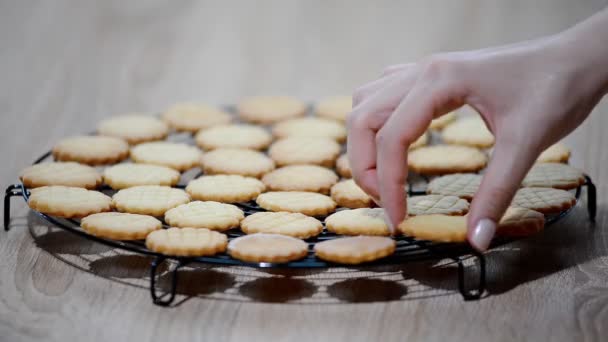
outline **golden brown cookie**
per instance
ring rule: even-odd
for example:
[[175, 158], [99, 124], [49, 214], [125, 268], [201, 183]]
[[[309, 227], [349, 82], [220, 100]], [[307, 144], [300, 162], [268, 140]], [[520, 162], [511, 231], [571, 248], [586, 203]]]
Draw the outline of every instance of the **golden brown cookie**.
[[543, 163], [568, 163], [571, 153], [570, 149], [562, 143], [556, 143], [548, 148], [540, 154], [536, 162]]
[[347, 133], [345, 126], [341, 123], [331, 119], [320, 118], [316, 117], [304, 117], [300, 118], [296, 118], [283, 121], [274, 125], [272, 131], [274, 136], [278, 138], [295, 137], [319, 137], [333, 139], [339, 142], [345, 142]]
[[565, 190], [550, 188], [528, 187], [526, 188], [522, 188], [517, 191], [512, 202], [512, 206], [527, 208], [538, 211], [545, 214], [556, 213], [569, 209], [576, 204], [576, 199], [573, 194]]
[[82, 188], [62, 186], [43, 186], [31, 190], [28, 202], [30, 208], [39, 212], [53, 216], [68, 218], [75, 218], [87, 216], [91, 214], [109, 211], [111, 210], [111, 198], [100, 192], [89, 190]]
[[488, 158], [483, 152], [475, 148], [465, 146], [447, 145], [437, 145], [418, 148], [410, 152], [408, 156], [408, 164], [411, 170], [420, 174], [429, 175], [437, 175], [455, 173], [477, 172], [486, 166]]
[[258, 212], [246, 217], [241, 222], [241, 230], [247, 234], [262, 233], [269, 233], [286, 235], [302, 239], [305, 239], [319, 235], [323, 229], [323, 224], [315, 218], [300, 213], [284, 212]]
[[351, 170], [348, 158], [346, 154], [343, 154], [337, 159], [336, 164], [336, 170], [341, 177], [346, 178], [352, 178], [352, 170]]
[[445, 127], [441, 133], [442, 140], [448, 144], [462, 145], [480, 148], [488, 148], [494, 146], [494, 137], [487, 127], [485, 123], [480, 116], [470, 116], [459, 119]]
[[167, 186], [147, 185], [132, 187], [120, 190], [112, 196], [112, 204], [118, 211], [123, 212], [156, 216], [163, 216], [166, 211], [181, 204], [188, 203], [190, 199], [189, 195], [184, 190], [172, 188]]
[[207, 228], [208, 229], [222, 231], [238, 227], [240, 222], [244, 217], [243, 211], [234, 205], [211, 201], [194, 201], [169, 209], [165, 214], [165, 222], [169, 225], [175, 227]]
[[209, 256], [224, 252], [226, 251], [227, 243], [227, 236], [221, 233], [201, 228], [177, 228], [173, 227], [168, 229], [157, 230], [149, 234], [146, 238], [146, 246], [149, 250], [166, 255], [188, 257]]
[[303, 116], [306, 112], [306, 105], [299, 100], [288, 96], [257, 96], [243, 99], [237, 106], [237, 110], [240, 117], [245, 121], [261, 124], [269, 124], [295, 117]]
[[280, 234], [256, 233], [239, 237], [230, 241], [228, 245], [228, 253], [234, 258], [243, 261], [253, 263], [284, 263], [297, 260], [305, 257], [308, 252], [308, 244], [300, 239]]
[[519, 237], [525, 237], [539, 232], [544, 228], [545, 218], [543, 214], [539, 212], [530, 209], [517, 207], [509, 207], [500, 221], [496, 234], [500, 236]]
[[390, 235], [390, 231], [383, 208], [359, 208], [359, 209], [341, 210], [329, 216], [325, 220], [325, 224], [328, 231], [338, 234], [345, 235], [373, 235], [386, 236]]
[[576, 188], [585, 183], [584, 175], [581, 171], [566, 164], [558, 163], [536, 163], [530, 170], [521, 184], [525, 187], [549, 187], [568, 190]]
[[309, 164], [319, 165], [327, 167], [333, 167], [336, 159], [340, 153], [341, 148], [339, 144], [332, 139], [324, 138], [300, 137], [289, 137], [277, 141], [270, 146], [269, 151], [269, 155], [275, 162], [277, 166]]
[[428, 184], [427, 193], [433, 194], [457, 196], [470, 201], [478, 189], [482, 179], [482, 176], [477, 174], [463, 173], [462, 174], [458, 173], [458, 174], [445, 175], [434, 179]]
[[130, 154], [132, 159], [137, 163], [141, 163], [166, 166], [182, 172], [199, 166], [201, 162], [202, 153], [198, 148], [182, 143], [164, 142], [152, 142], [140, 144], [132, 148]]
[[168, 135], [169, 129], [167, 125], [157, 118], [141, 114], [129, 114], [105, 119], [99, 123], [97, 129], [97, 134], [104, 136], [111, 136], [121, 138], [131, 144], [136, 144], [151, 141], [164, 139]]
[[153, 185], [174, 186], [179, 182], [180, 176], [179, 172], [169, 167], [158, 165], [126, 163], [121, 163], [105, 169], [103, 177], [105, 183], [113, 189], [117, 190], [140, 185]]
[[50, 185], [61, 185], [73, 187], [80, 187], [88, 189], [93, 189], [101, 185], [102, 180], [101, 176], [95, 168], [75, 162], [49, 162], [47, 163], [41, 163], [30, 166], [24, 169], [20, 174], [20, 178], [25, 187], [32, 188]]
[[388, 256], [394, 253], [396, 246], [395, 241], [389, 237], [373, 236], [354, 236], [352, 237], [338, 238], [317, 243], [314, 248], [315, 254], [320, 259], [335, 263], [350, 264], [357, 264], [374, 261]]
[[213, 126], [227, 124], [232, 121], [232, 115], [222, 110], [205, 104], [189, 103], [180, 103], [172, 106], [162, 115], [162, 119], [171, 127], [177, 131], [181, 131], [194, 133], [202, 129], [205, 129]]
[[307, 191], [328, 194], [331, 188], [338, 180], [338, 176], [331, 170], [320, 166], [312, 165], [291, 165], [282, 167], [270, 172], [263, 176], [262, 181], [270, 191]]
[[337, 204], [339, 206], [349, 208], [365, 208], [373, 205], [373, 199], [366, 193], [355, 183], [353, 179], [349, 179], [340, 182], [332, 186], [330, 193], [332, 198]]
[[335, 120], [342, 122], [346, 122], [347, 116], [352, 110], [352, 96], [334, 96], [322, 100], [316, 105], [315, 112], [317, 116], [318, 116]]
[[213, 201], [227, 203], [232, 203], [247, 202], [255, 199], [261, 193], [265, 190], [265, 185], [258, 179], [250, 177], [245, 177], [238, 175], [211, 175], [207, 176], [202, 176], [188, 183], [186, 190], [193, 200], [208, 201]]
[[271, 171], [275, 168], [275, 164], [271, 159], [261, 152], [245, 149], [220, 148], [206, 153], [202, 158], [203, 164], [203, 169], [206, 174], [234, 174], [259, 178]]
[[104, 212], [90, 215], [82, 219], [81, 223], [81, 227], [89, 234], [104, 238], [118, 240], [134, 240], [145, 239], [147, 235], [153, 231], [161, 229], [162, 225], [161, 221], [151, 216], [125, 213], [109, 212]]
[[452, 216], [446, 215], [435, 214], [429, 215], [412, 216], [407, 218], [399, 224], [398, 229], [403, 234], [419, 239], [440, 242], [465, 242], [467, 233], [467, 218], [464, 216]]
[[441, 130], [449, 124], [451, 123], [458, 118], [456, 112], [451, 112], [432, 120], [429, 128], [433, 130]]
[[329, 197], [321, 194], [309, 192], [287, 191], [283, 191], [281, 192], [269, 192], [260, 194], [256, 200], [256, 203], [261, 207], [270, 211], [280, 211], [297, 212], [311, 216], [323, 216], [335, 211], [336, 203]]
[[60, 161], [72, 161], [90, 165], [96, 165], [113, 164], [127, 158], [129, 154], [129, 144], [124, 140], [116, 137], [96, 136], [74, 136], [62, 140], [53, 147], [52, 153], [55, 160]]
[[407, 202], [408, 210], [408, 215], [412, 216], [436, 214], [451, 215], [464, 215], [468, 212], [469, 204], [467, 201], [456, 196], [436, 195], [424, 195], [422, 196], [416, 196], [408, 198]]
[[197, 133], [195, 137], [196, 144], [206, 150], [211, 150], [219, 148], [238, 148], [260, 150], [264, 149], [269, 146], [272, 141], [272, 136], [267, 130], [259, 126], [244, 124], [233, 124], [229, 125], [221, 125], [202, 130]]

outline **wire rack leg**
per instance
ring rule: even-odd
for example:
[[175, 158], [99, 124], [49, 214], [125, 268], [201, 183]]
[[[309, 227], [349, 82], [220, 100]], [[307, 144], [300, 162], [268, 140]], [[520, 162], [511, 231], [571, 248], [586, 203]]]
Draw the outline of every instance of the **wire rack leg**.
[[11, 185], [6, 189], [5, 193], [4, 202], [4, 230], [7, 231], [9, 230], [10, 222], [10, 213], [11, 197], [20, 196], [22, 195], [22, 193], [20, 185]]
[[461, 257], [457, 257], [456, 260], [458, 264], [458, 285], [459, 291], [465, 300], [475, 300], [480, 299], [483, 294], [485, 290], [486, 282], [486, 267], [485, 256], [477, 252], [472, 253], [479, 262], [479, 267], [478, 274], [479, 276], [477, 286], [476, 288], [470, 289], [466, 286], [465, 281], [466, 270], [472, 267], [466, 268], [463, 262], [465, 260]]
[[[176, 295], [176, 291], [178, 278], [178, 270], [182, 264], [177, 264], [174, 269], [169, 271], [171, 276], [170, 287], [169, 292], [159, 295], [156, 288], [157, 278], [157, 270], [159, 265], [165, 261], [165, 257], [158, 257], [151, 263], [150, 270], [150, 291], [152, 299], [154, 304], [161, 306], [169, 306], [174, 300]], [[169, 296], [165, 299], [163, 298]]]
[[597, 209], [597, 193], [595, 184], [594, 184], [591, 179], [588, 175], [584, 175], [586, 180], [585, 184], [587, 187], [587, 201], [588, 211], [589, 217], [592, 222], [595, 222], [595, 220]]

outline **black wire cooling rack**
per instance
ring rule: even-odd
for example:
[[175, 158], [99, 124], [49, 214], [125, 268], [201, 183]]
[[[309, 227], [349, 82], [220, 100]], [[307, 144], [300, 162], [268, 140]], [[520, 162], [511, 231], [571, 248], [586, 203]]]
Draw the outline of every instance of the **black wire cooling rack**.
[[[232, 258], [226, 253], [214, 256], [190, 258], [168, 256], [148, 250], [143, 241], [120, 241], [102, 238], [88, 234], [81, 228], [78, 220], [60, 218], [36, 212], [42, 218], [57, 227], [84, 238], [115, 248], [142, 255], [154, 257], [150, 267], [150, 291], [153, 302], [158, 305], [169, 306], [175, 299], [178, 280], [178, 269], [192, 263], [202, 263], [229, 266], [246, 266], [262, 268], [320, 268], [345, 267], [345, 265], [326, 262], [314, 257], [313, 247], [316, 242], [337, 238], [335, 234], [325, 231], [318, 236], [307, 240], [309, 247], [308, 255], [300, 260], [284, 264], [266, 263], [246, 263]], [[394, 255], [365, 265], [403, 264], [417, 261], [451, 259], [458, 264], [458, 289], [465, 300], [479, 299], [485, 291], [486, 279], [486, 264], [484, 255], [471, 248], [468, 244], [438, 243], [401, 236], [395, 238], [397, 245]], [[12, 197], [21, 197], [27, 202], [29, 198], [29, 190], [21, 183], [9, 185], [5, 192], [4, 205], [4, 229], [8, 232], [10, 224], [10, 206]], [[585, 175], [585, 183], [574, 190], [577, 203], [581, 196], [583, 186], [587, 188], [587, 207], [590, 221], [594, 221], [596, 213], [596, 189], [590, 177]], [[157, 283], [159, 278], [158, 267], [165, 262], [170, 262], [170, 286], [168, 292], [158, 294]], [[253, 202], [236, 204], [248, 215], [264, 210]], [[567, 215], [571, 209], [546, 217], [546, 226], [551, 225]], [[465, 266], [465, 260], [476, 259], [477, 275], [473, 278], [466, 277], [466, 272], [475, 272], [472, 266]], [[513, 238], [498, 238], [493, 241], [491, 248], [514, 241]], [[229, 240], [245, 234], [239, 230], [235, 229], [226, 232]], [[410, 196], [425, 195], [425, 190], [414, 190], [411, 185], [408, 190]], [[38, 164], [50, 158], [52, 152], [47, 152], [33, 163]], [[464, 279], [476, 279], [475, 284], [466, 284]], [[112, 189], [102, 188], [102, 192], [111, 193]], [[178, 185], [179, 189], [186, 186]]]

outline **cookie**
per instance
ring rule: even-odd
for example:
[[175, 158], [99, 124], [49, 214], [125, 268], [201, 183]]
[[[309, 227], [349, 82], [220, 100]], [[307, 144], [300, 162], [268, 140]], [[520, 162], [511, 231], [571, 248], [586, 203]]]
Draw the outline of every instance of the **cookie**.
[[469, 204], [467, 201], [456, 196], [436, 195], [424, 195], [422, 196], [416, 196], [408, 198], [407, 202], [408, 210], [408, 215], [412, 216], [436, 214], [451, 215], [464, 215], [468, 212]]
[[88, 189], [93, 189], [101, 185], [102, 180], [101, 176], [95, 168], [74, 162], [50, 162], [46, 163], [41, 163], [30, 166], [21, 171], [20, 178], [26, 188], [32, 188], [51, 185], [60, 185], [74, 187], [80, 187]]
[[274, 136], [278, 138], [295, 137], [320, 137], [333, 139], [339, 142], [345, 142], [347, 133], [344, 124], [331, 119], [320, 118], [316, 117], [303, 117], [301, 118], [296, 118], [283, 121], [274, 125], [272, 131]]
[[498, 236], [519, 237], [525, 237], [539, 232], [544, 228], [545, 218], [542, 213], [527, 208], [509, 207], [501, 219], [496, 233]]
[[438, 177], [430, 181], [427, 187], [427, 193], [433, 194], [457, 196], [470, 201], [473, 197], [480, 185], [482, 179], [482, 175], [467, 173], [458, 174], [454, 174]]
[[441, 130], [449, 124], [451, 123], [458, 118], [456, 112], [451, 112], [432, 120], [430, 124], [429, 128], [433, 130]]
[[54, 159], [58, 161], [72, 161], [90, 165], [98, 165], [113, 164], [118, 162], [127, 158], [129, 154], [129, 144], [124, 140], [116, 137], [96, 136], [74, 136], [62, 140], [52, 148], [52, 152]]
[[467, 229], [467, 218], [464, 216], [452, 216], [446, 215], [434, 214], [430, 215], [411, 216], [407, 218], [399, 224], [398, 229], [402, 234], [418, 239], [439, 242], [462, 242], [466, 241]]
[[166, 211], [179, 205], [187, 203], [191, 200], [189, 196], [185, 191], [166, 186], [148, 185], [132, 187], [120, 190], [112, 196], [112, 204], [118, 211], [136, 214], [142, 214], [162, 217]]
[[340, 182], [332, 186], [330, 193], [332, 199], [336, 202], [338, 206], [349, 208], [366, 208], [372, 206], [373, 202], [370, 196], [366, 193], [355, 183], [353, 179], [349, 179]]
[[462, 145], [480, 148], [488, 148], [493, 146], [495, 140], [493, 134], [490, 132], [485, 123], [479, 116], [470, 116], [459, 119], [445, 127], [442, 132], [441, 135], [443, 141], [448, 144]]
[[189, 182], [186, 188], [186, 192], [190, 195], [193, 200], [208, 201], [213, 201], [227, 203], [232, 203], [247, 202], [255, 199], [261, 193], [265, 190], [265, 185], [258, 179], [250, 177], [245, 177], [238, 175], [210, 175], [202, 176]]
[[268, 173], [262, 177], [262, 181], [270, 191], [304, 191], [317, 192], [325, 194], [329, 193], [331, 187], [338, 181], [338, 177], [332, 170], [322, 167], [314, 165], [291, 165], [282, 167]]
[[118, 190], [130, 187], [144, 185], [154, 185], [173, 186], [177, 184], [180, 178], [180, 173], [173, 169], [165, 166], [146, 164], [122, 163], [105, 169], [103, 174], [104, 182], [113, 189]]
[[339, 175], [344, 178], [352, 178], [352, 170], [351, 170], [348, 158], [346, 154], [342, 154], [337, 160], [336, 163], [336, 170]]
[[136, 240], [145, 239], [148, 234], [154, 231], [162, 228], [162, 222], [151, 216], [125, 213], [109, 212], [105, 212], [87, 216], [81, 220], [81, 227], [89, 234], [104, 238], [118, 240]]
[[260, 207], [267, 210], [276, 212], [280, 211], [297, 212], [311, 216], [324, 216], [334, 211], [336, 207], [336, 203], [329, 197], [321, 194], [309, 192], [285, 191], [281, 192], [269, 192], [261, 194], [257, 197], [256, 202]]
[[271, 171], [275, 168], [275, 163], [267, 156], [261, 152], [245, 149], [220, 148], [215, 150], [205, 153], [202, 159], [203, 169], [206, 174], [232, 174], [259, 178]]
[[482, 169], [486, 166], [488, 159], [486, 155], [478, 149], [470, 147], [453, 145], [436, 145], [434, 146], [427, 146], [416, 149], [410, 152], [408, 156], [408, 165], [411, 170], [420, 174], [427, 175], [438, 175], [454, 173], [476, 172]]
[[341, 147], [336, 141], [326, 138], [298, 137], [289, 137], [277, 141], [272, 144], [269, 149], [269, 155], [275, 162], [279, 166], [303, 164], [310, 164], [319, 165], [327, 167], [333, 167], [336, 159], [340, 153]]
[[298, 99], [286, 96], [257, 96], [243, 99], [237, 106], [237, 110], [240, 117], [245, 121], [261, 124], [269, 124], [296, 117], [303, 116], [306, 112], [306, 105]]
[[163, 113], [162, 118], [170, 127], [180, 132], [189, 132], [194, 133], [213, 126], [227, 124], [232, 121], [232, 115], [222, 110], [205, 104], [191, 103], [180, 103], [172, 106]]
[[566, 146], [560, 143], [556, 143], [548, 148], [540, 154], [536, 162], [543, 163], [568, 163], [571, 153], [570, 149]]
[[286, 263], [304, 258], [308, 252], [308, 244], [300, 239], [284, 235], [263, 233], [256, 233], [239, 237], [230, 241], [228, 245], [228, 254], [234, 258], [245, 262], [254, 263]]
[[91, 214], [109, 211], [111, 210], [111, 198], [101, 192], [89, 190], [82, 188], [62, 186], [45, 186], [36, 188], [31, 190], [28, 202], [30, 208], [37, 211], [48, 215], [69, 218], [85, 217]]
[[146, 247], [151, 251], [167, 255], [175, 256], [190, 257], [209, 256], [224, 252], [226, 251], [227, 243], [227, 236], [219, 232], [198, 228], [177, 228], [173, 227], [168, 229], [157, 230], [149, 234], [146, 238]]
[[136, 144], [150, 141], [161, 140], [167, 137], [169, 130], [168, 125], [156, 118], [150, 116], [138, 114], [129, 114], [106, 119], [100, 122], [97, 127], [97, 134], [104, 136], [111, 136], [121, 138], [131, 144]]
[[347, 116], [352, 110], [352, 96], [334, 96], [322, 100], [316, 105], [315, 112], [317, 116], [331, 119], [336, 120], [340, 122], [346, 122]]
[[200, 165], [201, 161], [202, 153], [198, 148], [183, 143], [165, 142], [150, 142], [137, 145], [132, 148], [130, 153], [131, 159], [137, 163], [160, 165], [172, 168], [181, 172], [191, 169]]
[[512, 202], [512, 206], [531, 209], [545, 214], [558, 213], [570, 208], [576, 204], [576, 199], [572, 193], [564, 190], [551, 188], [529, 187], [526, 188], [522, 188], [517, 191]]
[[198, 146], [206, 150], [211, 150], [219, 148], [238, 148], [260, 150], [264, 149], [269, 146], [272, 141], [272, 136], [268, 131], [261, 127], [253, 125], [241, 124], [233, 124], [231, 125], [220, 125], [199, 131], [195, 136], [195, 140]]
[[222, 231], [238, 227], [240, 222], [244, 217], [243, 211], [234, 205], [210, 201], [194, 201], [189, 203], [183, 204], [171, 209], [166, 212], [164, 217], [167, 224], [174, 227], [182, 227], [205, 228], [215, 230]]
[[568, 190], [576, 188], [585, 183], [584, 175], [581, 171], [566, 164], [558, 163], [536, 163], [530, 170], [522, 182], [523, 187], [549, 187]]
[[325, 224], [328, 231], [342, 235], [371, 235], [386, 236], [390, 235], [390, 230], [385, 217], [384, 209], [380, 208], [358, 208], [360, 209], [342, 210], [328, 216], [325, 220]]
[[300, 213], [284, 212], [258, 212], [246, 217], [241, 222], [241, 230], [247, 234], [262, 233], [269, 233], [286, 235], [302, 239], [305, 239], [319, 235], [323, 229], [323, 224], [315, 218]]
[[395, 241], [389, 237], [373, 236], [354, 236], [328, 240], [315, 244], [314, 249], [316, 257], [326, 261], [344, 264], [357, 264], [374, 261], [388, 256], [394, 253], [396, 246]]

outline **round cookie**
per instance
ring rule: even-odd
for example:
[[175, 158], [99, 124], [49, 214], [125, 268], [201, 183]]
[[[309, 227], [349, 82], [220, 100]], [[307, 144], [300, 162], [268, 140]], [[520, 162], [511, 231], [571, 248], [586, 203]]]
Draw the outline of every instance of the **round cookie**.
[[297, 260], [305, 257], [308, 252], [308, 244], [300, 239], [284, 235], [263, 233], [256, 233], [239, 237], [230, 241], [228, 245], [228, 253], [234, 258], [243, 261], [253, 263], [284, 263]]
[[245, 177], [238, 175], [210, 175], [202, 176], [189, 182], [185, 190], [190, 195], [193, 200], [208, 201], [213, 201], [225, 203], [232, 203], [247, 202], [255, 199], [261, 193], [265, 190], [265, 185], [258, 179], [250, 177]]
[[304, 117], [300, 118], [296, 118], [283, 121], [274, 125], [272, 131], [274, 136], [278, 138], [295, 137], [319, 137], [333, 139], [339, 142], [345, 142], [347, 133], [346, 128], [343, 124], [331, 119], [327, 119], [315, 117]]
[[85, 217], [91, 214], [109, 211], [111, 210], [111, 198], [103, 193], [82, 188], [62, 186], [45, 186], [36, 188], [31, 190], [28, 201], [29, 208], [48, 215], [69, 218]]
[[112, 203], [116, 210], [123, 212], [156, 216], [163, 216], [167, 210], [190, 201], [190, 197], [185, 191], [165, 186], [149, 185], [132, 187], [120, 190], [112, 196]]
[[336, 120], [340, 122], [346, 122], [347, 116], [352, 110], [352, 96], [334, 96], [322, 100], [316, 105], [315, 112], [317, 116], [331, 119]]
[[121, 138], [125, 140], [130, 144], [136, 144], [151, 141], [164, 139], [168, 134], [169, 130], [167, 124], [156, 118], [150, 116], [139, 114], [129, 114], [106, 119], [100, 122], [97, 127], [97, 134], [104, 136], [111, 136]]
[[512, 206], [527, 208], [546, 214], [557, 213], [570, 208], [576, 204], [576, 199], [572, 193], [564, 190], [551, 188], [529, 187], [525, 188], [522, 188], [517, 191], [512, 202]]
[[407, 202], [408, 210], [408, 215], [412, 216], [436, 214], [451, 215], [464, 215], [468, 212], [469, 204], [467, 201], [456, 196], [434, 195], [424, 195], [422, 196], [416, 196], [408, 198]]
[[98, 136], [74, 136], [62, 140], [52, 148], [52, 152], [54, 159], [58, 161], [72, 161], [90, 165], [96, 165], [113, 164], [118, 162], [127, 158], [129, 154], [129, 146], [127, 142], [122, 139], [114, 137]]
[[232, 124], [230, 125], [221, 125], [202, 130], [196, 134], [195, 139], [197, 145], [206, 150], [211, 150], [219, 148], [238, 148], [260, 150], [264, 149], [269, 146], [272, 141], [272, 136], [268, 131], [261, 127], [253, 125], [241, 124]]
[[525, 237], [536, 233], [540, 231], [544, 228], [545, 218], [543, 214], [539, 212], [530, 209], [517, 207], [509, 207], [501, 219], [496, 233], [498, 236], [519, 237]]
[[318, 243], [314, 247], [315, 255], [319, 258], [330, 262], [346, 264], [357, 264], [374, 261], [388, 256], [394, 253], [396, 248], [396, 244], [394, 240], [388, 237], [374, 236], [354, 236], [328, 240]]
[[269, 124], [291, 118], [302, 116], [306, 113], [306, 107], [304, 103], [299, 100], [292, 97], [284, 96], [257, 96], [243, 99], [237, 106], [237, 110], [240, 117], [245, 121], [261, 124]]
[[215, 150], [205, 153], [202, 159], [203, 169], [206, 174], [233, 174], [258, 178], [271, 171], [275, 168], [275, 164], [271, 159], [261, 152], [245, 149], [220, 148]]
[[443, 141], [448, 144], [462, 145], [480, 148], [488, 148], [494, 146], [494, 137], [487, 127], [484, 121], [478, 116], [471, 116], [469, 117], [461, 118], [450, 124], [443, 129], [441, 136]]
[[30, 166], [21, 171], [20, 178], [26, 188], [32, 188], [51, 185], [60, 185], [74, 187], [80, 187], [88, 189], [93, 189], [101, 185], [102, 180], [101, 176], [95, 168], [75, 162], [50, 162], [46, 163], [41, 163]]
[[329, 197], [321, 194], [309, 192], [287, 191], [282, 192], [269, 192], [261, 194], [257, 197], [256, 202], [259, 206], [266, 210], [278, 212], [279, 211], [297, 212], [311, 216], [323, 216], [335, 211], [336, 203]]
[[337, 159], [336, 164], [336, 170], [339, 175], [344, 178], [352, 178], [352, 170], [351, 170], [348, 158], [346, 154], [343, 154]]
[[482, 175], [468, 173], [445, 175], [431, 180], [427, 187], [427, 193], [433, 194], [457, 196], [470, 201], [473, 197], [480, 185], [482, 179]]
[[430, 124], [429, 128], [433, 130], [441, 130], [449, 124], [451, 123], [458, 118], [456, 112], [450, 112], [432, 120]]
[[452, 216], [446, 215], [435, 214], [429, 215], [412, 216], [407, 218], [399, 224], [398, 229], [401, 233], [419, 239], [440, 242], [465, 242], [467, 233], [467, 220], [466, 216]]
[[151, 232], [162, 228], [162, 222], [151, 216], [125, 213], [107, 212], [89, 215], [81, 220], [81, 227], [88, 233], [99, 237], [117, 240], [135, 240], [144, 239]]
[[232, 116], [228, 113], [217, 108], [205, 104], [191, 103], [180, 103], [172, 106], [163, 113], [162, 118], [169, 126], [177, 131], [194, 133], [207, 128], [218, 125], [227, 124], [232, 121]]
[[319, 235], [323, 229], [323, 224], [315, 218], [300, 213], [284, 212], [258, 212], [246, 217], [241, 222], [241, 230], [247, 234], [262, 233], [269, 233], [286, 235], [302, 239], [307, 239]]
[[289, 137], [274, 142], [270, 147], [268, 152], [270, 157], [276, 162], [277, 166], [293, 165], [300, 164], [310, 164], [319, 165], [327, 167], [333, 167], [336, 159], [340, 153], [341, 147], [336, 141], [326, 138], [298, 137]]
[[165, 221], [169, 226], [180, 227], [206, 228], [208, 229], [222, 231], [238, 227], [240, 222], [244, 217], [243, 211], [234, 205], [211, 201], [195, 201], [184, 204], [182, 204], [165, 212]]
[[488, 158], [483, 152], [475, 148], [465, 146], [447, 145], [437, 145], [421, 147], [410, 152], [408, 156], [408, 165], [411, 170], [420, 174], [427, 175], [437, 175], [453, 173], [477, 172], [486, 166]]
[[566, 146], [560, 143], [556, 143], [548, 148], [540, 154], [537, 160], [538, 163], [568, 163], [571, 153], [570, 149]]
[[558, 163], [536, 163], [530, 170], [522, 182], [522, 186], [527, 187], [549, 187], [567, 190], [577, 188], [585, 182], [585, 178], [583, 173], [577, 169], [566, 164]]
[[338, 206], [349, 208], [366, 208], [372, 206], [373, 202], [372, 198], [366, 193], [355, 183], [353, 179], [348, 179], [340, 182], [332, 186], [330, 193], [332, 199], [336, 202]]
[[146, 246], [149, 250], [167, 255], [187, 257], [209, 256], [225, 252], [227, 245], [227, 236], [218, 232], [200, 228], [177, 228], [173, 227], [168, 229], [157, 230], [149, 234], [146, 238]]
[[149, 164], [166, 166], [182, 172], [200, 165], [202, 153], [198, 148], [183, 143], [165, 142], [151, 142], [139, 144], [131, 149], [131, 159], [137, 163]]
[[174, 186], [179, 182], [180, 176], [179, 172], [169, 167], [158, 165], [126, 163], [121, 163], [105, 169], [103, 174], [104, 182], [113, 189], [118, 190], [130, 187], [144, 185], [151, 185]]
[[304, 191], [317, 192], [325, 194], [329, 193], [331, 187], [338, 181], [338, 177], [332, 170], [322, 167], [314, 165], [291, 165], [276, 169], [266, 174], [262, 177], [262, 181], [270, 191]]
[[345, 235], [370, 235], [386, 236], [390, 235], [390, 229], [386, 221], [384, 209], [380, 208], [360, 208], [358, 209], [342, 210], [328, 216], [325, 220], [325, 224], [328, 231], [338, 234]]

